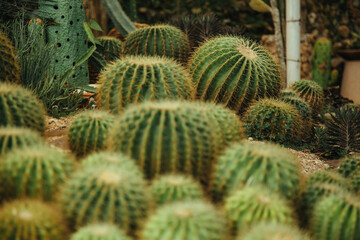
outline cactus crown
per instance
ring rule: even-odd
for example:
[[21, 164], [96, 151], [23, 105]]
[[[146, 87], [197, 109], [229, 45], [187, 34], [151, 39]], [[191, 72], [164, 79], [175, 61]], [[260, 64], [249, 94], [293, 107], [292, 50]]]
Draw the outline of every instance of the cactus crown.
[[297, 95], [305, 100], [312, 108], [314, 113], [316, 114], [321, 112], [323, 108], [324, 102], [325, 101], [324, 94], [322, 87], [314, 81], [302, 79], [302, 80], [295, 82], [291, 87], [297, 94]]

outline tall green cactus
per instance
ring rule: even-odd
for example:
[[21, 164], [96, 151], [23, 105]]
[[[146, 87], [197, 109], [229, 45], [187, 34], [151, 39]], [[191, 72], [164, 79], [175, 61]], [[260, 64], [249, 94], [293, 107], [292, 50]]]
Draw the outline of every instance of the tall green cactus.
[[190, 62], [190, 71], [193, 81], [196, 86], [196, 98], [204, 100], [219, 102], [224, 104], [237, 112], [241, 112], [245, 110], [252, 100], [254, 100], [265, 97], [275, 97], [279, 95], [281, 85], [279, 68], [267, 51], [259, 45], [243, 38], [231, 37], [218, 37], [206, 42], [196, 50]]
[[106, 223], [96, 223], [94, 224], [90, 224], [86, 226], [81, 228], [71, 236], [70, 240], [123, 240], [130, 240], [130, 238], [121, 230], [116, 226], [112, 224]]
[[332, 85], [331, 78], [331, 58], [332, 46], [331, 42], [328, 38], [322, 37], [321, 37], [317, 39], [313, 48], [312, 59], [312, 80], [318, 83], [322, 88], [326, 88]]
[[15, 49], [10, 40], [1, 30], [0, 32], [0, 82], [11, 82], [16, 83], [20, 82], [20, 68], [16, 55]]

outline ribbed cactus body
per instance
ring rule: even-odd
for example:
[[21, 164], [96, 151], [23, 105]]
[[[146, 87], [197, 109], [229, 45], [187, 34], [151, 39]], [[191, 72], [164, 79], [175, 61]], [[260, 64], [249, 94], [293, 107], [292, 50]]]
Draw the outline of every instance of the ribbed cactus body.
[[298, 96], [295, 91], [289, 88], [285, 88], [287, 89], [282, 89], [280, 93], [280, 98], [289, 97], [296, 97]]
[[303, 121], [300, 114], [294, 106], [279, 100], [273, 99], [261, 99], [250, 106], [245, 115], [245, 128], [247, 135], [255, 139], [273, 141], [284, 144], [284, 143], [288, 144], [301, 140]]
[[41, 144], [44, 142], [38, 133], [32, 130], [27, 128], [7, 127], [0, 127], [0, 156], [6, 154], [6, 153], [15, 149], [24, 147], [29, 146]]
[[22, 87], [17, 85], [13, 85], [5, 83], [0, 83], [0, 126], [10, 126], [27, 127], [42, 133], [44, 132], [45, 124], [45, 110], [43, 104], [28, 90]]
[[302, 79], [302, 80], [295, 82], [291, 87], [297, 94], [298, 96], [302, 98], [310, 105], [312, 109], [314, 114], [317, 114], [321, 112], [323, 108], [325, 99], [324, 98], [324, 93], [322, 87], [314, 81]]
[[30, 147], [24, 148], [19, 151], [14, 151], [8, 154], [2, 161], [0, 168], [0, 187], [2, 194], [5, 198], [32, 197], [36, 197], [48, 201], [53, 200], [54, 196], [58, 191], [60, 185], [64, 183], [67, 178], [72, 171], [74, 166], [73, 160], [68, 156], [61, 153], [55, 149], [43, 146], [34, 146]]
[[171, 174], [173, 175], [168, 175], [160, 176], [160, 178], [153, 181], [150, 188], [154, 199], [158, 206], [178, 201], [195, 200], [200, 200], [204, 199], [204, 195], [202, 191], [201, 186], [190, 177], [181, 175]]
[[100, 42], [105, 52], [102, 52], [102, 53], [107, 61], [109, 61], [116, 60], [118, 57], [119, 59], [122, 52], [122, 47], [123, 43], [118, 39], [114, 37], [108, 36], [102, 36], [97, 38]]
[[287, 149], [275, 144], [267, 142], [248, 142], [250, 143], [235, 144], [227, 149], [225, 153], [221, 156], [216, 164], [215, 169], [213, 183], [213, 192], [215, 200], [219, 200], [225, 195], [227, 195], [238, 188], [246, 185], [261, 184], [274, 191], [280, 193], [288, 198], [295, 198], [299, 189], [299, 169], [297, 160]]
[[349, 189], [350, 187], [348, 180], [337, 173], [324, 170], [320, 170], [310, 175], [306, 180], [306, 184], [310, 185], [311, 184], [320, 183], [324, 183], [333, 184], [341, 187], [345, 189]]
[[312, 59], [312, 79], [319, 84], [322, 88], [326, 88], [332, 85], [331, 80], [331, 58], [332, 46], [331, 41], [327, 38], [322, 37], [317, 39], [315, 43], [313, 48]]
[[234, 234], [236, 235], [261, 222], [270, 222], [288, 224], [294, 224], [294, 214], [291, 208], [288, 204], [285, 198], [277, 193], [269, 190], [261, 186], [248, 186], [240, 190], [234, 192], [228, 196], [225, 200], [224, 208], [226, 217], [230, 223]]
[[352, 156], [348, 157], [346, 157], [340, 165], [338, 169], [338, 171], [342, 176], [347, 177], [354, 171], [358, 169], [360, 169], [360, 157]]
[[267, 97], [277, 97], [280, 91], [280, 75], [278, 67], [268, 52], [258, 45], [250, 41], [236, 37], [218, 37], [205, 43], [200, 47], [195, 52], [190, 62], [190, 71], [193, 81], [196, 86], [196, 98], [204, 100], [213, 101], [224, 104], [237, 112], [241, 112], [245, 110], [252, 100]]
[[0, 33], [0, 82], [13, 82], [15, 83], [20, 81], [20, 67], [16, 56], [15, 49], [12, 44], [10, 40], [1, 30]]
[[123, 53], [127, 55], [133, 55], [156, 56], [164, 56], [175, 59], [182, 63], [186, 62], [189, 55], [190, 48], [190, 44], [186, 35], [179, 29], [173, 26], [169, 25], [156, 25], [152, 26], [138, 29], [131, 33], [127, 36], [124, 42], [123, 49]]
[[68, 133], [70, 149], [75, 153], [79, 155], [82, 155], [101, 150], [103, 150], [105, 146], [105, 142], [108, 137], [110, 128], [111, 128], [114, 122], [114, 116], [105, 112], [94, 110], [96, 111], [86, 111], [79, 114], [72, 122]]
[[281, 97], [281, 101], [285, 102], [290, 104], [296, 108], [300, 114], [303, 120], [309, 123], [310, 122], [312, 110], [310, 106], [301, 98], [297, 96], [288, 96], [284, 97]]
[[358, 169], [354, 171], [349, 175], [349, 179], [351, 186], [351, 190], [356, 194], [359, 196], [360, 196], [360, 169]]
[[190, 99], [193, 90], [190, 77], [186, 70], [174, 61], [169, 59], [157, 57], [141, 57], [127, 56], [116, 61], [106, 67], [99, 77], [101, 85], [97, 93], [97, 99], [101, 108], [110, 110], [113, 113], [118, 113], [130, 103], [134, 104], [148, 100], [175, 99]]
[[123, 240], [130, 240], [130, 238], [121, 230], [115, 225], [107, 223], [94, 223], [96, 224], [91, 224], [81, 228], [71, 236], [70, 240]]
[[200, 201], [189, 201], [187, 202], [179, 202], [165, 205], [157, 210], [146, 222], [142, 234], [142, 239], [145, 240], [174, 239], [187, 239], [210, 240], [219, 240], [226, 239], [226, 228], [225, 221], [221, 215], [213, 206], [208, 203]]
[[360, 222], [360, 199], [354, 196], [347, 195], [343, 196], [334, 196], [336, 195], [325, 198], [319, 202], [314, 210], [314, 218], [312, 219], [311, 226], [312, 234], [314, 235], [314, 239], [333, 240], [356, 240], [360, 239], [360, 230], [359, 226]]
[[64, 186], [60, 194], [60, 205], [71, 226], [76, 229], [87, 224], [97, 222], [108, 222], [113, 223], [130, 234], [133, 234], [139, 226], [139, 222], [145, 218], [147, 214], [148, 208], [151, 202], [145, 181], [134, 172], [122, 167], [113, 165], [100, 166], [86, 167], [78, 170], [69, 180]]
[[48, 205], [36, 200], [14, 200], [16, 201], [4, 203], [0, 209], [0, 239], [5, 240], [50, 240], [48, 239], [57, 240], [61, 240], [66, 239], [67, 230], [62, 221], [61, 217], [52, 206]]

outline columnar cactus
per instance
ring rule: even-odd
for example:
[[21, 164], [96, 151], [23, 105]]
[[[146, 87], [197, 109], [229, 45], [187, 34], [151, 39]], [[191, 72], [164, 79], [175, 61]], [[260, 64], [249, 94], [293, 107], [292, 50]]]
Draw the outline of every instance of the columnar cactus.
[[43, 140], [42, 139], [38, 133], [32, 130], [27, 128], [7, 127], [0, 127], [0, 156], [5, 154], [10, 151], [15, 149], [33, 145], [42, 144]]
[[250, 227], [264, 221], [287, 224], [294, 224], [294, 213], [285, 198], [277, 193], [269, 190], [261, 186], [248, 186], [240, 190], [234, 192], [228, 196], [225, 200], [224, 208], [226, 217], [230, 222], [233, 232], [235, 235], [247, 230]]
[[108, 223], [94, 223], [96, 224], [91, 224], [81, 228], [71, 236], [70, 240], [123, 240], [130, 240], [130, 238], [121, 230], [115, 225]]
[[302, 80], [295, 82], [291, 87], [297, 94], [298, 96], [302, 98], [310, 105], [312, 109], [314, 114], [320, 113], [322, 111], [324, 104], [325, 99], [324, 97], [324, 93], [322, 87], [317, 84], [316, 82], [309, 80], [302, 79]]
[[98, 166], [83, 168], [74, 173], [65, 185], [60, 193], [60, 205], [71, 226], [76, 229], [87, 224], [97, 222], [110, 222], [125, 230], [128, 234], [133, 234], [139, 226], [140, 221], [146, 217], [149, 206], [151, 202], [145, 181], [138, 175], [134, 171], [114, 165]]
[[170, 175], [166, 175], [160, 176], [160, 178], [153, 181], [150, 188], [153, 196], [158, 206], [169, 203], [177, 201], [192, 200], [198, 200], [196, 199], [202, 200], [204, 197], [202, 190], [199, 184], [190, 177], [181, 175], [173, 174]]
[[227, 233], [225, 221], [222, 216], [213, 206], [208, 203], [200, 201], [188, 201], [184, 202], [178, 202], [170, 204], [167, 204], [157, 210], [146, 222], [142, 234], [142, 239], [145, 240], [174, 239], [187, 239], [210, 240], [220, 240], [225, 239]]
[[20, 81], [20, 67], [16, 56], [15, 49], [12, 44], [10, 40], [1, 30], [0, 33], [0, 82], [13, 82], [15, 83]]
[[44, 146], [34, 146], [25, 148], [20, 151], [14, 151], [9, 153], [2, 161], [0, 168], [0, 187], [2, 194], [5, 198], [30, 197], [36, 197], [48, 201], [52, 200], [58, 191], [60, 185], [63, 184], [73, 169], [73, 159], [65, 155], [54, 149]]
[[57, 240], [61, 240], [66, 239], [67, 230], [63, 223], [62, 219], [58, 212], [56, 212], [54, 208], [37, 200], [20, 200], [4, 203], [0, 209], [0, 239], [5, 240], [50, 240], [48, 239]]
[[299, 189], [299, 168], [297, 159], [286, 149], [273, 143], [267, 142], [247, 142], [249, 143], [235, 144], [228, 148], [226, 152], [221, 156], [215, 166], [213, 184], [213, 192], [215, 200], [219, 200], [225, 195], [227, 195], [238, 188], [245, 185], [262, 184], [274, 191], [279, 192], [288, 198], [295, 198]]
[[303, 130], [302, 132], [303, 121], [297, 109], [292, 105], [276, 99], [261, 99], [250, 106], [245, 115], [245, 128], [247, 135], [256, 139], [273, 141], [284, 144], [294, 143], [301, 140]]
[[113, 113], [118, 113], [130, 103], [138, 103], [147, 100], [174, 99], [190, 99], [193, 90], [190, 77], [186, 70], [174, 61], [170, 59], [158, 57], [140, 57], [128, 56], [118, 60], [113, 63], [108, 65], [99, 75], [99, 83], [101, 85], [97, 93], [97, 99], [101, 108], [108, 109]]
[[348, 157], [346, 157], [340, 165], [338, 169], [338, 171], [342, 176], [347, 177], [354, 171], [357, 169], [360, 169], [360, 157], [352, 156]]
[[123, 47], [123, 53], [127, 55], [133, 55], [156, 56], [164, 56], [175, 59], [182, 63], [186, 62], [189, 55], [190, 48], [190, 44], [186, 35], [179, 29], [173, 26], [169, 25], [155, 25], [150, 27], [142, 28], [138, 29], [128, 35], [125, 40]]
[[314, 173], [309, 176], [306, 180], [306, 184], [311, 185], [309, 184], [320, 183], [327, 183], [336, 185], [341, 187], [345, 189], [349, 189], [350, 187], [350, 185], [347, 179], [343, 177], [339, 174], [335, 172], [332, 172], [324, 170], [320, 170], [320, 171]]
[[41, 133], [45, 132], [44, 131], [45, 125], [45, 110], [43, 105], [32, 93], [32, 92], [20, 86], [6, 83], [0, 83], [0, 126], [12, 126], [27, 127], [36, 130]]
[[122, 42], [118, 39], [114, 37], [108, 36], [102, 36], [97, 38], [100, 42], [105, 52], [102, 53], [107, 61], [110, 61], [115, 60], [120, 57], [122, 50]]
[[70, 149], [75, 153], [79, 155], [84, 155], [96, 151], [103, 150], [105, 146], [105, 142], [109, 134], [109, 130], [112, 126], [114, 122], [114, 118], [112, 115], [105, 112], [95, 110], [91, 110], [80, 113], [72, 122], [68, 133]]
[[267, 51], [260, 46], [248, 40], [236, 37], [218, 37], [208, 41], [196, 50], [190, 62], [190, 71], [193, 81], [196, 86], [196, 98], [203, 100], [213, 101], [225, 104], [228, 107], [238, 112], [243, 112], [248, 106], [252, 100], [267, 97], [278, 97], [281, 85], [279, 68]]
[[323, 37], [319, 37], [316, 41], [314, 45], [312, 56], [312, 79], [319, 84], [322, 88], [326, 88], [330, 86], [331, 86], [331, 58], [332, 46], [331, 41], [327, 38]]

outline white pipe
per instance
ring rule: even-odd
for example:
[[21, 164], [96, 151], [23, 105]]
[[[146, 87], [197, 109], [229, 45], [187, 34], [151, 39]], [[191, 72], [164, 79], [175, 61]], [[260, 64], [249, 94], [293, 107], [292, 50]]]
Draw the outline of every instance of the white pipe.
[[287, 86], [289, 86], [295, 82], [300, 80], [300, 5], [300, 0], [286, 0], [286, 53], [287, 75]]

